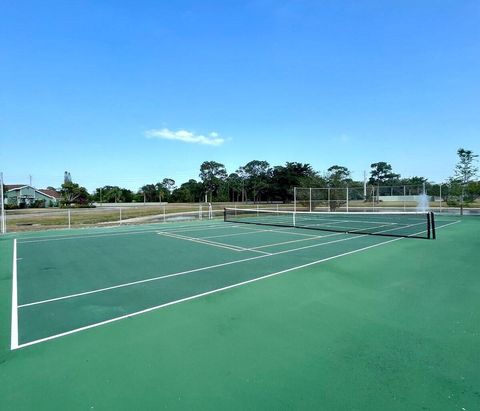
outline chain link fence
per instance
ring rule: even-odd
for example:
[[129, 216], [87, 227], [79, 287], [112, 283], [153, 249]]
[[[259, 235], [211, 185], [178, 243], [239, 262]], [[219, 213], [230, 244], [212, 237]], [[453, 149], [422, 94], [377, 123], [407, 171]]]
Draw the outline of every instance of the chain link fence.
[[448, 184], [427, 184], [424, 191], [424, 186], [356, 186], [352, 187], [294, 188], [294, 204], [284, 204], [280, 202], [255, 204], [246, 202], [232, 203], [213, 203], [210, 209], [208, 203], [184, 203], [180, 204], [152, 203], [98, 204], [92, 208], [34, 208], [5, 210], [5, 224], [6, 232], [12, 232], [91, 227], [103, 227], [133, 224], [145, 224], [217, 218], [222, 217], [224, 207], [237, 207], [300, 211], [416, 211], [431, 210], [437, 213], [459, 214], [463, 207], [463, 214], [480, 215], [480, 202], [478, 196], [472, 195], [461, 204], [460, 189]]
[[165, 204], [153, 206], [137, 205], [131, 206], [125, 205], [121, 206], [104, 205], [92, 208], [65, 208], [23, 209], [5, 210], [6, 224], [6, 232], [32, 231], [50, 229], [61, 229], [89, 227], [103, 227], [133, 224], [144, 224], [174, 221], [211, 219], [222, 215], [223, 207], [213, 207], [209, 208], [208, 204]]
[[294, 191], [294, 206], [297, 211], [374, 211], [379, 210], [404, 211], [431, 210], [437, 212], [459, 214], [461, 206], [467, 214], [480, 214], [480, 202], [478, 197], [473, 193], [463, 197], [458, 186], [454, 186], [447, 184], [429, 184], [418, 186], [409, 185], [389, 186], [370, 185], [359, 187], [333, 187], [311, 188], [296, 187]]

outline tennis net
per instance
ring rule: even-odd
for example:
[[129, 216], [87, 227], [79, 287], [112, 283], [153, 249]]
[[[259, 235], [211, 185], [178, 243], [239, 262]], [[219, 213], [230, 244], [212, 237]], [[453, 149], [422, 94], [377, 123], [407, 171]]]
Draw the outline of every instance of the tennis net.
[[291, 227], [357, 234], [368, 234], [397, 237], [428, 238], [435, 239], [435, 231], [434, 214], [430, 212], [299, 212], [258, 209], [224, 208], [224, 221], [231, 222], [286, 227]]

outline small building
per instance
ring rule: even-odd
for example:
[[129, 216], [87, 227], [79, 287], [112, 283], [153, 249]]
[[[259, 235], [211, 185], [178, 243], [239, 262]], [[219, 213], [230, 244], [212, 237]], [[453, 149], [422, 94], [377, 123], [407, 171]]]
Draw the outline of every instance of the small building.
[[16, 206], [22, 208], [34, 206], [39, 207], [50, 207], [57, 206], [61, 197], [60, 193], [55, 190], [49, 189], [37, 189], [28, 185], [15, 185], [4, 185], [5, 193], [5, 204]]

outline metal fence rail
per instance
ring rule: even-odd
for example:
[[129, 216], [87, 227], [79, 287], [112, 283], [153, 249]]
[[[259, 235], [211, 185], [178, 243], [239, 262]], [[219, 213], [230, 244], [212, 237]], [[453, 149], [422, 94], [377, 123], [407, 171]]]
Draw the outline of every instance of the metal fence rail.
[[440, 212], [456, 213], [462, 203], [465, 213], [475, 214], [475, 208], [480, 208], [480, 201], [472, 197], [469, 202], [463, 201], [453, 187], [448, 184], [428, 184], [419, 186], [406, 185], [394, 186], [384, 186], [374, 185], [335, 187], [294, 187], [294, 209], [301, 211], [313, 211], [317, 210], [336, 211], [371, 211], [389, 209], [404, 211], [415, 210], [419, 211], [434, 210]]

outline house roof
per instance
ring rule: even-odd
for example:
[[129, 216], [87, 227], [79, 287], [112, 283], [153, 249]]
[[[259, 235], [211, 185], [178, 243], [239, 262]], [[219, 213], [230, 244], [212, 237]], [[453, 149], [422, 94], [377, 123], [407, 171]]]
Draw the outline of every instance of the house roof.
[[61, 194], [55, 190], [47, 189], [38, 189], [37, 191], [46, 195], [57, 199], [61, 198]]
[[5, 190], [8, 191], [24, 187], [26, 187], [26, 185], [22, 184], [15, 184], [11, 185], [4, 185]]
[[36, 191], [44, 195], [52, 198], [57, 199], [61, 198], [61, 194], [55, 190], [47, 189], [37, 189], [28, 185], [22, 184], [13, 184], [11, 185], [6, 185], [4, 186], [6, 190], [7, 191], [11, 191], [16, 190], [27, 187], [31, 187], [32, 188]]

